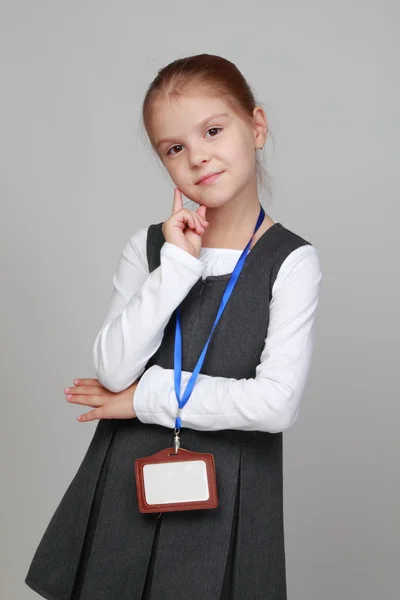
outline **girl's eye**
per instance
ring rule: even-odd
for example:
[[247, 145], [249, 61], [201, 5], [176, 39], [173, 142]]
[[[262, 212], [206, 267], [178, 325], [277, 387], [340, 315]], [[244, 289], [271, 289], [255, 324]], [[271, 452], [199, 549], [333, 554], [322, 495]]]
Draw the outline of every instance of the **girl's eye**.
[[[222, 128], [214, 127], [212, 128], [210, 128], [207, 132], [207, 133], [212, 132], [217, 132], [217, 133], [222, 130]], [[215, 135], [212, 135], [212, 137], [215, 137]]]
[[[172, 147], [167, 151], [167, 155], [171, 155], [171, 151], [172, 150], [176, 149], [177, 148], [182, 148], [182, 146], [180, 145], [176, 145]], [[175, 152], [172, 153], [173, 154], [175, 154]]]
[[[167, 156], [170, 155], [175, 155], [181, 151], [182, 147], [182, 145], [175, 145], [170, 148], [167, 152]], [[211, 137], [214, 137], [223, 129], [219, 127], [214, 127], [207, 130], [207, 133], [212, 133]], [[176, 152], [176, 149], [178, 149], [178, 152]]]

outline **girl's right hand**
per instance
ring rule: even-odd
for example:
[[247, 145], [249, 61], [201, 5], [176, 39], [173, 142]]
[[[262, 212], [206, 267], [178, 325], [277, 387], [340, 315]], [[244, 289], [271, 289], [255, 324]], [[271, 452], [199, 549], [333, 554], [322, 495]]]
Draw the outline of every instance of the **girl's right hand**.
[[166, 241], [173, 244], [186, 251], [196, 258], [199, 258], [200, 252], [202, 245], [202, 236], [205, 230], [209, 225], [205, 218], [206, 214], [206, 206], [200, 205], [196, 211], [183, 208], [182, 195], [180, 189], [175, 187], [172, 216], [162, 224], [162, 231]]
[[93, 408], [94, 409], [77, 417], [80, 422], [85, 422], [97, 419], [127, 419], [136, 418], [136, 415], [133, 404], [134, 395], [139, 382], [139, 379], [123, 391], [116, 393], [110, 391], [101, 384], [98, 379], [92, 378], [74, 379], [75, 385], [64, 389], [67, 402]]

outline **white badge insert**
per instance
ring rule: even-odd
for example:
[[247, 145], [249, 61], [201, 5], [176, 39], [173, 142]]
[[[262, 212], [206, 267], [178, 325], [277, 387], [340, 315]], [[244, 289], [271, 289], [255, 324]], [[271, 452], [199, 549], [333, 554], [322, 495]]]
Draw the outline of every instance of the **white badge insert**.
[[143, 469], [144, 492], [147, 504], [151, 505], [156, 504], [164, 504], [184, 502], [205, 501], [209, 498], [209, 488], [206, 468], [206, 464], [204, 460], [186, 460], [184, 461], [175, 461], [171, 462], [144, 464]]

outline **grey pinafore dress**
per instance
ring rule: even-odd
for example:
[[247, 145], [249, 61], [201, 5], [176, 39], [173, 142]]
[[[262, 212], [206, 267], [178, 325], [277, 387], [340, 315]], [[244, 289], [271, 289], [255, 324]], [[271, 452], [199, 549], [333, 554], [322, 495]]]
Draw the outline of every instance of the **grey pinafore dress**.
[[[100, 420], [92, 440], [77, 472], [60, 502], [37, 548], [25, 579], [27, 585], [49, 600], [286, 600], [285, 556], [283, 518], [282, 433], [273, 434], [257, 431], [224, 430], [209, 432], [182, 428], [180, 445], [189, 450], [214, 453], [220, 507], [216, 509], [141, 515], [138, 511], [134, 473], [134, 460], [172, 445], [172, 429], [133, 420]], [[282, 263], [294, 249], [310, 243], [278, 223], [272, 225], [259, 239], [249, 254], [233, 292], [212, 337], [201, 373], [209, 375], [240, 379], [254, 378], [267, 335], [272, 286]], [[193, 371], [213, 325], [230, 274], [198, 279], [181, 305], [183, 362], [182, 370]], [[175, 319], [173, 314], [165, 330], [161, 346], [146, 366], [158, 365], [173, 370]], [[147, 254], [150, 272], [160, 265], [160, 249], [165, 242], [160, 223], [148, 227]]]

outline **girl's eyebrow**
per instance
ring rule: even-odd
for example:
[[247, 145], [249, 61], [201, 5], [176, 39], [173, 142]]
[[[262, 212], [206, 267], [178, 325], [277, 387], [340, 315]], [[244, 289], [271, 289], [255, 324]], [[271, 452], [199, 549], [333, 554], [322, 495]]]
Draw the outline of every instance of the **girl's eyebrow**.
[[[219, 114], [215, 114], [210, 116], [205, 119], [200, 123], [197, 126], [198, 130], [204, 128], [206, 124], [210, 121], [223, 117], [227, 117], [230, 115], [227, 113], [221, 113]], [[158, 148], [164, 143], [171, 143], [175, 140], [171, 139], [164, 138], [164, 139], [159, 140], [156, 145], [156, 148]]]

